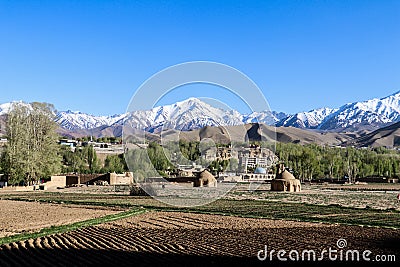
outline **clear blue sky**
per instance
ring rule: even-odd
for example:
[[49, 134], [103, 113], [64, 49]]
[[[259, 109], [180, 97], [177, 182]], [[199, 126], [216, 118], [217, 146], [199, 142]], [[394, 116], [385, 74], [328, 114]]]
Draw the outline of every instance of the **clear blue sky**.
[[[134, 91], [149, 77], [163, 68], [179, 63], [196, 60], [216, 61], [230, 65], [245, 73], [256, 82], [266, 95], [272, 109], [291, 113], [324, 106], [336, 107], [344, 103], [386, 96], [400, 89], [400, 1], [366, 1], [188, 1], [21, 1], [0, 1], [0, 103], [16, 100], [51, 102], [60, 110], [72, 109], [97, 115], [106, 115], [124, 112]], [[222, 93], [213, 93], [210, 86], [200, 90], [189, 89], [164, 98], [162, 104], [194, 96], [223, 97]], [[243, 111], [242, 105], [232, 97], [228, 105]]]

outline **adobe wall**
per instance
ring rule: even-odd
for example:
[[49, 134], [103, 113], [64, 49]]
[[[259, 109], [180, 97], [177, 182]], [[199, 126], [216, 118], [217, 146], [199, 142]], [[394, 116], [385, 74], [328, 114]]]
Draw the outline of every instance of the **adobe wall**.
[[108, 174], [110, 175], [110, 185], [116, 185], [129, 184], [133, 184], [133, 175], [131, 172], [127, 172], [124, 174], [120, 174], [112, 173]]
[[67, 176], [51, 176], [51, 181], [48, 181], [46, 184], [47, 189], [61, 187], [66, 187]]
[[16, 191], [20, 192], [25, 191], [32, 191], [34, 190], [34, 186], [8, 186], [6, 187], [0, 188], [0, 191]]

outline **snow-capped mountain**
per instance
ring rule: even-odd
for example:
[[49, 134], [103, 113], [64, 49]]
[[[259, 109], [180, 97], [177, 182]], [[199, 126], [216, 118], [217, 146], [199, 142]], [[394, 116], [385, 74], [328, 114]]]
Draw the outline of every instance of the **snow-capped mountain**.
[[328, 130], [337, 129], [354, 128], [358, 126], [368, 125], [377, 128], [389, 123], [400, 121], [400, 91], [386, 97], [379, 99], [378, 98], [360, 102], [356, 102], [344, 105], [325, 118], [318, 127], [319, 129]]
[[201, 128], [205, 126], [226, 126], [239, 125], [244, 123], [261, 122], [272, 125], [288, 115], [275, 112], [254, 112], [248, 115], [243, 115], [235, 110], [227, 110], [214, 107], [196, 98], [189, 98], [189, 99], [169, 105], [155, 107], [149, 110], [142, 110], [111, 116], [94, 116], [79, 112], [67, 111], [58, 113], [56, 120], [62, 127], [70, 130], [85, 129], [91, 129], [102, 126], [120, 126], [126, 122], [130, 124], [132, 128], [139, 129], [144, 129], [149, 132], [158, 132], [163, 129], [168, 129], [189, 130]]
[[144, 129], [149, 132], [159, 132], [162, 128], [167, 129], [176, 129], [185, 131], [200, 128], [207, 126], [218, 126], [239, 125], [243, 123], [243, 115], [235, 110], [226, 110], [214, 107], [196, 98], [189, 98], [189, 99], [170, 105], [156, 107], [150, 110], [142, 111], [135, 111], [130, 114], [127, 122], [134, 128], [139, 129]]
[[22, 101], [12, 101], [14, 102], [3, 103], [5, 104], [0, 104], [0, 116], [8, 114], [12, 107], [12, 106], [14, 103], [23, 104], [27, 106], [29, 109], [30, 105], [26, 103], [25, 103]]
[[379, 99], [378, 98], [364, 101], [346, 104], [338, 108], [324, 108], [316, 109], [306, 112], [302, 112], [291, 115], [279, 121], [275, 126], [290, 126], [300, 128], [327, 130], [347, 130], [363, 128], [374, 129], [381, 127], [389, 123], [400, 121], [400, 91], [386, 97]]
[[108, 116], [96, 116], [87, 114], [77, 111], [73, 111], [67, 110], [69, 111], [63, 111], [57, 113], [55, 121], [62, 127], [69, 130], [86, 129], [91, 129], [102, 126], [110, 126], [120, 121], [122, 121], [129, 115], [126, 113], [118, 115]]
[[[121, 126], [126, 122], [131, 124], [134, 129], [144, 129], [150, 132], [159, 132], [162, 128], [167, 129], [189, 130], [201, 128], [205, 126], [230, 126], [253, 122], [261, 122], [269, 124], [274, 124], [287, 115], [283, 113], [271, 112], [254, 112], [248, 115], [243, 115], [235, 110], [227, 110], [214, 107], [196, 98], [189, 98], [189, 99], [169, 105], [155, 107], [149, 110], [142, 110], [109, 116], [96, 116], [76, 111], [62, 111], [57, 113], [55, 120], [62, 128], [73, 131], [78, 130], [84, 130], [110, 126]], [[0, 114], [7, 114], [11, 108], [12, 103], [0, 104]]]
[[[120, 127], [126, 122], [136, 129], [144, 129], [149, 132], [158, 132], [163, 129], [191, 130], [201, 128], [205, 126], [228, 126], [259, 122], [270, 125], [283, 126], [291, 126], [299, 128], [327, 130], [340, 130], [365, 128], [374, 129], [384, 126], [389, 123], [400, 121], [400, 91], [380, 99], [374, 99], [346, 104], [338, 108], [321, 108], [289, 115], [272, 111], [256, 112], [249, 114], [241, 114], [235, 110], [227, 110], [214, 107], [196, 98], [192, 98], [169, 105], [155, 107], [149, 110], [136, 111], [112, 116], [96, 116], [74, 111], [64, 111], [56, 113], [56, 122], [63, 128], [71, 131], [110, 127]], [[12, 103], [0, 104], [0, 116], [9, 113]]]
[[287, 116], [287, 117], [280, 120], [276, 125], [277, 126], [292, 126], [298, 128], [310, 128], [308, 129], [318, 128], [325, 118], [337, 111], [337, 109], [327, 108], [318, 108], [320, 109], [315, 109], [308, 112], [302, 112], [292, 115]]
[[0, 104], [0, 116], [3, 115], [7, 114], [9, 111], [11, 107], [12, 103], [3, 103], [5, 104]]
[[288, 115], [282, 112], [270, 111], [266, 111], [262, 112], [251, 112], [253, 113], [247, 115], [243, 115], [242, 123], [255, 123], [260, 122], [264, 123], [268, 125], [274, 125], [283, 119], [289, 116]]

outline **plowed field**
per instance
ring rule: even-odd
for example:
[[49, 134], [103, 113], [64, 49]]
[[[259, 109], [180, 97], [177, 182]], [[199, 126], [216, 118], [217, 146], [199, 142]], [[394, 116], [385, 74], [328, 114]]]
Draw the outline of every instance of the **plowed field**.
[[105, 215], [113, 214], [119, 212], [109, 208], [81, 206], [75, 205], [64, 205], [33, 202], [24, 202], [18, 201], [0, 200], [0, 237], [8, 236], [24, 232], [32, 232], [46, 227], [62, 225], [68, 224], [89, 219], [101, 217]]
[[28, 265], [49, 266], [81, 265], [160, 266], [194, 266], [244, 264], [241, 266], [249, 266], [253, 264], [260, 264], [267, 266], [269, 262], [261, 262], [257, 260], [257, 253], [267, 245], [271, 249], [299, 250], [312, 249], [319, 251], [331, 247], [337, 250], [336, 241], [340, 238], [346, 238], [348, 249], [371, 250], [373, 254], [394, 254], [399, 257], [399, 250], [400, 230], [383, 229], [353, 226], [344, 226], [276, 220], [243, 218], [227, 216], [171, 212], [149, 212], [140, 215], [68, 232], [7, 244], [0, 246], [0, 266], [15, 265], [24, 266]]

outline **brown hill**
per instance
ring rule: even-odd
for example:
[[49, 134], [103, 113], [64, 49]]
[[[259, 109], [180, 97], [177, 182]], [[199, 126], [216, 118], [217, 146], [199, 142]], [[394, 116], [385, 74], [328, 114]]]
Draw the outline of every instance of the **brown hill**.
[[320, 132], [312, 130], [308, 130], [291, 127], [277, 127], [267, 126], [263, 124], [247, 124], [242, 126], [212, 127], [205, 127], [199, 130], [189, 131], [180, 133], [180, 138], [189, 141], [199, 141], [205, 138], [209, 138], [214, 140], [214, 142], [223, 143], [227, 143], [231, 140], [240, 141], [244, 141], [248, 140], [253, 141], [267, 140], [276, 138], [277, 142], [307, 144], [314, 143], [324, 145], [339, 145], [355, 137], [359, 137], [359, 135], [355, 133], [344, 133], [324, 132]]
[[[236, 126], [218, 126], [220, 127], [208, 126], [200, 129], [189, 131], [179, 131], [171, 129], [165, 130], [160, 134], [146, 133], [146, 139], [159, 142], [161, 137], [167, 140], [175, 140], [180, 139], [188, 141], [200, 141], [206, 138], [212, 139], [215, 143], [228, 143], [232, 140], [238, 142], [267, 140], [274, 139], [280, 142], [289, 143], [309, 144], [312, 143], [324, 145], [339, 145], [354, 138], [360, 138], [359, 134], [353, 132], [345, 133], [327, 132], [305, 129], [301, 129], [293, 127], [274, 127], [261, 124], [256, 124], [248, 124]], [[84, 130], [70, 131], [63, 129], [59, 130], [60, 134], [72, 137], [92, 136], [96, 137], [111, 136], [122, 137], [122, 127], [100, 127], [90, 130]], [[139, 132], [133, 134], [136, 137], [142, 138], [143, 133]]]
[[363, 147], [380, 147], [384, 146], [385, 147], [392, 148], [400, 145], [400, 122], [398, 122], [371, 132], [366, 134], [362, 136], [348, 141], [343, 144], [348, 146]]

